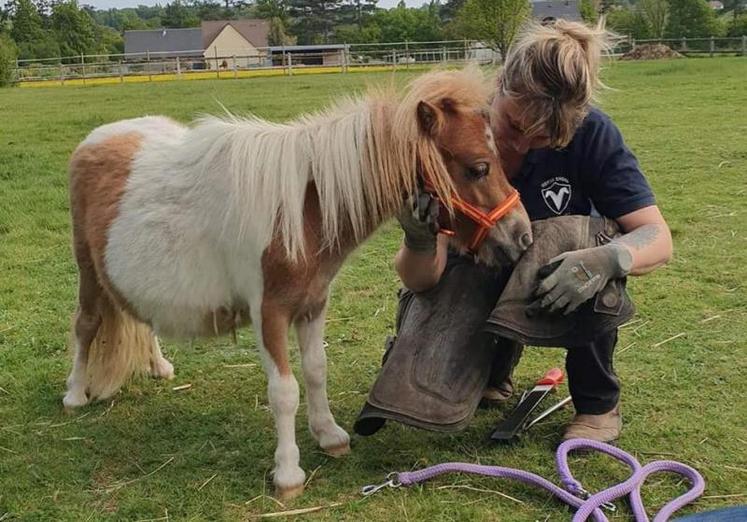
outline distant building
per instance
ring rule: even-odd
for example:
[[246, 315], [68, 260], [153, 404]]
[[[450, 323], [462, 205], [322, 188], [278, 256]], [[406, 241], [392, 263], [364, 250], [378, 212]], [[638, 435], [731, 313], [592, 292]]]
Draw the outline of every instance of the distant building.
[[212, 69], [233, 67], [234, 59], [238, 67], [247, 67], [253, 65], [264, 65], [269, 57], [267, 52], [269, 29], [269, 24], [266, 20], [247, 19], [224, 21], [203, 21], [200, 28], [187, 28], [125, 31], [125, 54], [140, 54], [145, 58], [172, 58], [178, 56], [187, 60], [200, 60], [200, 66]]
[[541, 22], [551, 21], [559, 19], [563, 19], [571, 21], [580, 21], [582, 20], [577, 0], [532, 0], [532, 16], [536, 19]]
[[349, 46], [345, 44], [327, 44], [323, 45], [308, 45], [274, 46], [269, 48], [273, 65], [294, 65], [338, 66], [343, 65], [345, 52], [349, 50]]
[[714, 10], [717, 11], [721, 11], [725, 8], [722, 2], [717, 0], [713, 0], [708, 2], [709, 7]]

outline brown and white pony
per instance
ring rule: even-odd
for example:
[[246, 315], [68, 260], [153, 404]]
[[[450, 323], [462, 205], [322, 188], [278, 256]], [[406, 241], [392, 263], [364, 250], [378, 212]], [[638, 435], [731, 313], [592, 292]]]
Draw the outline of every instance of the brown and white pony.
[[[349, 435], [337, 425], [328, 407], [323, 329], [329, 285], [348, 254], [383, 222], [396, 214], [417, 187], [419, 175], [447, 206], [457, 201], [489, 212], [513, 192], [500, 167], [487, 116], [489, 88], [477, 69], [429, 73], [415, 80], [402, 97], [381, 92], [283, 125], [254, 118], [204, 118], [189, 128], [164, 117], [144, 117], [97, 127], [76, 149], [69, 164], [74, 250], [80, 273], [79, 302], [74, 328], [76, 353], [63, 404], [68, 409], [113, 395], [132, 374], [143, 371], [170, 380], [174, 367], [162, 356], [156, 335], [186, 337], [221, 335], [252, 322], [268, 380], [269, 403], [276, 421], [278, 444], [275, 454], [274, 484], [281, 497], [301, 493], [305, 480], [295, 439], [295, 418], [300, 392], [289, 363], [287, 339], [291, 324], [297, 329], [308, 401], [310, 431], [325, 451], [336, 456], [349, 452]], [[473, 253], [489, 265], [517, 257], [527, 245], [531, 227], [520, 202], [492, 227]], [[456, 211], [452, 244], [464, 250], [479, 227]]]

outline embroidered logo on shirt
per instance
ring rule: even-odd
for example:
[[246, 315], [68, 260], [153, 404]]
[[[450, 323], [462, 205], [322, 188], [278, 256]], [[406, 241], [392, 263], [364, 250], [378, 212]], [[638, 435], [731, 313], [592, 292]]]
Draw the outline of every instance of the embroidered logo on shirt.
[[558, 176], [546, 181], [542, 185], [541, 194], [548, 208], [557, 215], [563, 214], [570, 201], [572, 193], [572, 188], [570, 183], [567, 178]]

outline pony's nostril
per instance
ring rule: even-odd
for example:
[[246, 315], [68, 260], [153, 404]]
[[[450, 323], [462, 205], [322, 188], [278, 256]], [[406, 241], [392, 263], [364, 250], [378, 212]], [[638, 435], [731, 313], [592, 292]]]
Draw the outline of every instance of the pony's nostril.
[[532, 237], [529, 233], [524, 233], [519, 239], [519, 243], [523, 250], [525, 250], [529, 248], [533, 242]]

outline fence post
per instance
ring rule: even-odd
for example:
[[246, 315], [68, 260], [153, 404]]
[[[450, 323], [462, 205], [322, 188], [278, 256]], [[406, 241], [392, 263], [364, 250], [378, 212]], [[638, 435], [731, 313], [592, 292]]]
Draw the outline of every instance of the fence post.
[[234, 74], [234, 79], [236, 79], [238, 78], [238, 74], [237, 65], [236, 55], [234, 54], [232, 57], [232, 62]]
[[743, 35], [742, 38], [742, 43], [741, 52], [742, 56], [743, 56], [747, 55], [747, 35]]
[[293, 70], [292, 53], [287, 53], [288, 73], [289, 77], [293, 75]]
[[148, 76], [149, 82], [152, 82], [152, 77], [150, 63], [150, 53], [148, 49], [146, 52], [146, 67], [148, 72]]
[[64, 65], [61, 60], [60, 63], [60, 79], [61, 85], [64, 85], [65, 78], [64, 69]]
[[405, 61], [406, 69], [409, 69], [409, 61], [410, 57], [409, 50], [409, 43], [408, 39], [405, 39]]
[[119, 66], [119, 71], [120, 83], [124, 83], [123, 64], [121, 59], [120, 59], [118, 64]]
[[463, 42], [464, 46], [464, 61], [466, 62], [468, 58], [467, 57], [468, 53], [467, 52], [468, 50], [467, 41], [465, 38]]
[[341, 69], [341, 73], [345, 73], [345, 59], [344, 50], [340, 48], [339, 55], [340, 65]]
[[397, 53], [395, 49], [392, 53], [392, 56], [393, 70], [396, 70], [397, 66]]
[[217, 46], [218, 45], [214, 46], [214, 53], [216, 72], [216, 78], [220, 80], [220, 66], [218, 63], [218, 55]]
[[715, 40], [714, 36], [711, 36], [710, 39], [710, 57], [712, 57], [714, 56], [715, 46]]
[[83, 85], [86, 85], [86, 72], [84, 59], [84, 55], [82, 54], [80, 55], [81, 63], [81, 71], [83, 81]]
[[181, 65], [180, 58], [177, 54], [176, 59], [176, 73], [178, 78], [181, 79]]
[[446, 48], [444, 47], [442, 47], [442, 62], [445, 63], [447, 62], [447, 55]]
[[636, 42], [635, 38], [631, 38], [631, 50], [635, 50], [636, 48]]
[[687, 39], [684, 35], [681, 39], [681, 49], [682, 51], [686, 51], [687, 49]]

